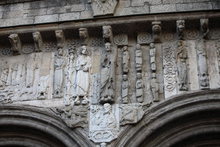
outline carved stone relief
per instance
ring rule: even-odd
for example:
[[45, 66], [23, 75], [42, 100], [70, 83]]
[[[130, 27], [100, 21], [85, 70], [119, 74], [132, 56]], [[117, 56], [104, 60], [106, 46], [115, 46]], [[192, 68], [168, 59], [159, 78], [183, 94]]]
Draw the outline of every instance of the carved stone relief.
[[137, 43], [140, 44], [149, 44], [152, 40], [151, 34], [150, 33], [146, 33], [142, 32], [143, 33], [138, 33], [137, 38]]
[[176, 23], [177, 27], [177, 31], [179, 39], [180, 40], [182, 40], [184, 37], [185, 21], [186, 20], [177, 20]]
[[90, 116], [89, 135], [91, 140], [97, 143], [110, 142], [115, 139], [117, 138], [119, 131], [119, 110], [118, 105], [110, 105], [109, 103], [105, 103], [103, 106], [97, 105], [91, 105], [90, 108]]
[[129, 45], [128, 44], [128, 36], [125, 34], [122, 34], [114, 36], [114, 43], [119, 46]]
[[161, 22], [159, 21], [154, 21], [156, 22], [152, 22], [152, 26], [153, 38], [153, 42], [156, 42], [154, 43], [159, 42], [160, 42], [161, 27]]
[[143, 108], [142, 110], [142, 105], [134, 103], [132, 104], [122, 104], [119, 106], [120, 112], [120, 125], [134, 124], [138, 122], [143, 117], [144, 113]]
[[102, 27], [103, 29], [103, 37], [105, 41], [106, 42], [110, 42], [111, 43], [113, 35], [112, 32], [112, 27], [110, 26], [104, 26]]
[[187, 51], [185, 43], [183, 40], [179, 40], [177, 44], [178, 44], [177, 47], [177, 68], [178, 80], [179, 90], [182, 91], [187, 91], [188, 89], [188, 75], [187, 64], [187, 60], [188, 56], [187, 55]]
[[101, 59], [101, 74], [100, 91], [100, 98], [99, 102], [102, 103], [110, 102], [108, 103], [110, 103], [114, 102], [115, 88], [115, 71], [116, 63], [117, 51], [113, 51], [112, 48], [111, 44], [108, 41], [105, 45], [105, 51], [103, 56]]
[[9, 40], [11, 44], [13, 52], [14, 51], [18, 51], [21, 55], [22, 53], [22, 45], [19, 37], [18, 34], [13, 34], [9, 35]]
[[141, 72], [142, 70], [142, 63], [143, 65], [142, 56], [142, 49], [140, 44], [137, 44], [135, 50], [136, 48], [135, 53], [135, 63], [136, 61], [135, 67], [137, 72]]
[[142, 73], [138, 72], [136, 78], [136, 98], [137, 102], [141, 103], [144, 102], [144, 94], [143, 96], [144, 90], [143, 92], [144, 86], [142, 77]]
[[153, 99], [154, 102], [155, 100], [155, 102], [159, 101], [159, 85], [157, 81], [156, 70], [157, 72], [156, 61], [156, 48], [154, 44], [155, 43], [150, 43], [150, 60], [151, 76], [150, 87]]
[[56, 30], [55, 33], [57, 40], [57, 46], [58, 50], [59, 48], [63, 48], [65, 44], [65, 38], [63, 30]]
[[64, 55], [63, 54], [63, 49], [61, 48], [59, 48], [57, 54], [55, 55], [54, 68], [54, 90], [53, 97], [55, 98], [59, 98], [63, 97], [64, 80], [64, 69], [66, 65], [66, 59]]
[[165, 44], [163, 47], [163, 56], [164, 72], [164, 86], [165, 94], [165, 98], [167, 98], [171, 96], [176, 94], [177, 93], [176, 88], [176, 66], [175, 61], [176, 63], [175, 57], [175, 53], [174, 48], [172, 44]]
[[98, 16], [105, 15], [114, 14], [115, 9], [118, 2], [118, 0], [91, 0], [92, 4], [93, 14], [94, 16]]
[[33, 35], [34, 43], [35, 47], [35, 51], [38, 52], [42, 51], [43, 49], [42, 50], [43, 46], [43, 42], [42, 37], [40, 33], [41, 32], [34, 32]]
[[87, 116], [88, 110], [88, 106], [78, 106], [68, 105], [68, 106], [56, 108], [51, 108], [52, 111], [57, 115], [62, 118], [67, 125], [68, 126], [71, 128], [80, 127], [87, 127], [88, 123], [88, 114]]
[[[76, 60], [76, 73], [74, 81], [74, 88], [76, 100], [75, 98], [74, 103], [77, 105], [81, 103], [83, 104], [87, 104], [88, 102], [89, 91], [90, 83], [90, 76], [91, 62], [91, 58], [90, 58], [88, 50], [86, 46], [82, 46], [80, 50], [81, 50], [79, 55]], [[82, 99], [81, 101], [79, 100]]]

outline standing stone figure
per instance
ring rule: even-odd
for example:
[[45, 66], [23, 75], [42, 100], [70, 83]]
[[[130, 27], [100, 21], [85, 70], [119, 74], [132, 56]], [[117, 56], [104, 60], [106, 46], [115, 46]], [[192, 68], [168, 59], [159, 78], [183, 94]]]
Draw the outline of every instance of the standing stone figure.
[[123, 47], [123, 51], [122, 60], [123, 64], [122, 69], [123, 67], [123, 73], [128, 73], [129, 71], [129, 63], [130, 59], [128, 49], [128, 47], [126, 46]]
[[156, 70], [156, 49], [154, 43], [150, 43], [150, 63], [151, 67], [150, 65], [152, 72], [154, 72], [155, 74]]
[[65, 64], [65, 60], [63, 56], [63, 52], [62, 48], [58, 48], [58, 53], [56, 57], [55, 58], [54, 77], [54, 98], [60, 98], [63, 96], [63, 92], [64, 76], [64, 69], [66, 62]]
[[81, 50], [79, 57], [77, 58], [76, 65], [76, 70], [75, 85], [75, 89], [76, 95], [75, 104], [80, 104], [80, 97], [82, 97], [82, 104], [87, 104], [88, 102], [88, 96], [90, 80], [89, 79], [89, 74], [91, 66], [91, 60], [89, 56], [88, 55], [87, 47], [82, 45]]
[[199, 76], [200, 88], [203, 89], [209, 88], [208, 70], [207, 65], [207, 60], [206, 62], [207, 58], [206, 60], [207, 57], [205, 49], [205, 45], [204, 40], [200, 40], [198, 43], [197, 48], [197, 52], [198, 64]]
[[135, 67], [137, 72], [141, 72], [142, 70], [142, 50], [140, 44], [138, 44], [136, 45], [135, 58], [136, 66]]
[[177, 59], [177, 66], [179, 81], [179, 90], [184, 91], [188, 90], [188, 86], [187, 83], [188, 79], [187, 74], [187, 67], [186, 63], [187, 57], [187, 51], [183, 44], [183, 41], [180, 40], [178, 43]]
[[122, 78], [123, 79], [122, 84], [122, 95], [121, 93], [122, 98], [122, 102], [123, 104], [127, 104], [128, 102], [128, 94], [129, 84], [127, 74], [124, 74]]
[[67, 66], [67, 75], [65, 76], [67, 76], [66, 80], [67, 78], [66, 85], [66, 91], [64, 101], [66, 105], [69, 105], [70, 103], [70, 97], [71, 99], [74, 95], [74, 78], [75, 74], [74, 61], [74, 53], [72, 49], [69, 52], [69, 54]]
[[101, 65], [101, 85], [100, 94], [101, 98], [100, 99], [100, 103], [104, 103], [107, 102], [112, 103], [114, 100], [114, 87], [115, 69], [115, 55], [112, 54], [111, 44], [110, 43], [106, 43], [105, 46], [106, 52], [103, 59], [102, 58]]
[[143, 89], [144, 87], [143, 86], [142, 73], [137, 73], [137, 75], [136, 79], [137, 77], [136, 82], [136, 96], [137, 102], [143, 103], [142, 102], [144, 101], [143, 96]]

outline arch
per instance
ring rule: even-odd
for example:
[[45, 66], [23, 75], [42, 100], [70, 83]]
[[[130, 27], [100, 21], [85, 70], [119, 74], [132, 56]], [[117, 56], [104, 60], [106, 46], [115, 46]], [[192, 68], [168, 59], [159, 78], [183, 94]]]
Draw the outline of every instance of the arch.
[[40, 147], [72, 147], [83, 146], [87, 147], [92, 146], [90, 141], [85, 137], [76, 129], [73, 130], [66, 126], [66, 124], [58, 117], [52, 114], [49, 109], [36, 107], [32, 106], [8, 105], [0, 105], [0, 147], [5, 146]]
[[144, 118], [140, 122], [133, 126], [128, 126], [118, 138], [119, 139], [114, 142], [114, 146], [133, 147], [139, 146], [140, 147], [173, 147], [177, 146], [180, 147], [185, 146], [189, 147], [194, 146], [220, 146], [220, 90], [208, 90], [206, 91], [200, 91], [177, 96], [161, 102], [157, 105], [150, 107], [146, 112]]

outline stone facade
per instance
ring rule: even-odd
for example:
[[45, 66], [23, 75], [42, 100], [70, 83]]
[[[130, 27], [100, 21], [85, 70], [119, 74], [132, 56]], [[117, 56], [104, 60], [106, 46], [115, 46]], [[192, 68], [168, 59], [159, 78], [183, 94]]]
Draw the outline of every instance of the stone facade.
[[[202, 101], [212, 104], [212, 100], [219, 101], [219, 90], [212, 90], [220, 88], [220, 60], [219, 47], [220, 34], [219, 11], [220, 5], [218, 1], [200, 0], [90, 0], [83, 1], [77, 0], [52, 1], [48, 0], [13, 0], [9, 1], [5, 0], [0, 3], [0, 104], [0, 115], [4, 115], [4, 109], [10, 117], [10, 110], [21, 112], [19, 116], [23, 121], [22, 108], [25, 114], [33, 111], [37, 118], [36, 124], [43, 127], [32, 127], [32, 129], [48, 129], [48, 135], [58, 139], [57, 146], [95, 146], [99, 147], [122, 146], [162, 146], [163, 140], [147, 143], [143, 139], [153, 134], [147, 130], [138, 140], [137, 131], [141, 129], [146, 130], [148, 124], [150, 129], [157, 129], [161, 126], [155, 127], [151, 123], [155, 118], [155, 124], [159, 125], [160, 115], [169, 115], [168, 111], [182, 110], [188, 104], [187, 108], [194, 106], [194, 102], [199, 104], [194, 107], [205, 111]], [[131, 143], [132, 137], [125, 134], [128, 129], [133, 130], [133, 135], [137, 140]], [[60, 123], [62, 133], [59, 138], [56, 133]], [[44, 142], [56, 146], [47, 139], [44, 141], [35, 143], [40, 145]], [[168, 117], [160, 123], [167, 125]], [[34, 116], [28, 115], [28, 123]], [[174, 146], [184, 140], [173, 142]], [[49, 119], [49, 126], [45, 122], [45, 118]], [[28, 128], [27, 123], [21, 123]], [[164, 146], [170, 146], [166, 141]], [[29, 143], [34, 144], [33, 139]], [[65, 137], [69, 139], [62, 141]], [[169, 138], [170, 144], [173, 140]], [[11, 117], [16, 120], [15, 116]]]

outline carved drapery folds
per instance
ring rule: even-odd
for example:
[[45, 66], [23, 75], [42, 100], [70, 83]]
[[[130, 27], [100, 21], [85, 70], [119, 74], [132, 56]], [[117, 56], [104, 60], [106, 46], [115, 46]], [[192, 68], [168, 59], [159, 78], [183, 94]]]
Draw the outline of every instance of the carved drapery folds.
[[207, 37], [209, 31], [208, 26], [208, 20], [206, 19], [201, 19], [200, 22], [202, 34], [202, 38], [197, 41], [196, 49], [197, 53], [198, 67], [199, 77], [199, 81], [200, 89], [205, 89], [209, 88], [209, 84], [208, 71], [207, 61], [206, 44], [206, 40], [205, 40]]
[[183, 41], [184, 37], [185, 21], [183, 20], [178, 20], [176, 21], [178, 37], [179, 40], [177, 42], [177, 51], [176, 55], [177, 61], [177, 66], [178, 82], [179, 90], [182, 91], [187, 91], [188, 89], [188, 78], [187, 61], [187, 57], [188, 57], [187, 53], [186, 44], [184, 40]]

